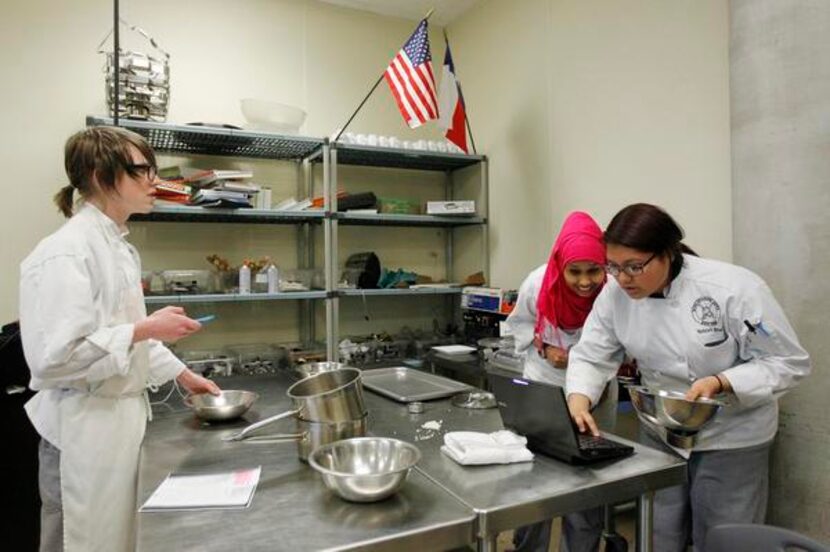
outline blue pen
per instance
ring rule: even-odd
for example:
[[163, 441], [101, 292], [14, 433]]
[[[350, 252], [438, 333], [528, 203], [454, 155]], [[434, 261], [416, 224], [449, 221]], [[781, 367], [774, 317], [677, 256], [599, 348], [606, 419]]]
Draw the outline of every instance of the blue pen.
[[194, 319], [201, 324], [205, 324], [212, 321], [216, 318], [216, 315], [210, 314], [212, 315], [207, 315], [202, 317], [196, 318]]

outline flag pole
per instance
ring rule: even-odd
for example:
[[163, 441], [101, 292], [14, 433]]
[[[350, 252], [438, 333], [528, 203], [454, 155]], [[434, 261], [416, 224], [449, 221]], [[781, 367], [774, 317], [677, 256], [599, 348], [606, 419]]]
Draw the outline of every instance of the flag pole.
[[[477, 151], [471, 127], [466, 106], [466, 104], [458, 75], [457, 68], [456, 69], [456, 83], [458, 88], [459, 98], [464, 109], [465, 121], [466, 127], [470, 137], [471, 144], [474, 154], [477, 154]], [[445, 39], [445, 43], [448, 49], [449, 47], [448, 36], [444, 28], [443, 33]]]
[[[383, 79], [385, 74], [385, 70], [377, 80], [368, 93], [360, 103], [356, 110], [351, 115], [344, 126], [339, 131], [333, 141], [335, 144], [339, 139], [340, 137], [356, 116], [381, 82]], [[427, 12], [423, 20], [428, 20], [434, 11], [434, 7]]]

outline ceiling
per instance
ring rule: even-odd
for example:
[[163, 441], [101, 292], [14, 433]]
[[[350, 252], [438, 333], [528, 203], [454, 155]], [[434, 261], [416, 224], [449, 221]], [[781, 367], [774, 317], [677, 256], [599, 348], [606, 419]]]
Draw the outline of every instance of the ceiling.
[[446, 26], [472, 6], [479, 0], [320, 0], [327, 3], [388, 16], [398, 17], [415, 21], [419, 21], [434, 7], [434, 12], [430, 18], [430, 22], [440, 26]]

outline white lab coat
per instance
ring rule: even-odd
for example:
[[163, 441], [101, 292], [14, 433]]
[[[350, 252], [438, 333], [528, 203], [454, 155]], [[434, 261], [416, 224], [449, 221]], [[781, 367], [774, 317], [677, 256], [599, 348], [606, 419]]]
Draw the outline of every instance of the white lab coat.
[[[684, 255], [684, 267], [661, 298], [630, 299], [612, 277], [597, 299], [584, 327], [580, 342], [571, 350], [567, 375], [567, 393], [583, 393], [595, 402], [609, 374], [617, 370], [624, 351], [637, 359], [644, 385], [685, 392], [696, 379], [720, 373], [727, 377], [734, 390], [735, 403], [722, 409], [700, 433], [694, 450], [734, 449], [762, 444], [774, 438], [778, 423], [777, 397], [793, 387], [810, 372], [809, 356], [799, 343], [789, 323], [765, 282], [749, 270], [723, 262]], [[755, 326], [762, 322], [764, 331], [750, 332], [744, 320]]]
[[136, 506], [136, 484], [139, 450], [149, 412], [145, 390], [148, 384], [160, 384], [177, 376], [185, 366], [165, 347], [154, 339], [132, 345], [134, 323], [146, 316], [140, 285], [140, 262], [136, 251], [123, 237], [127, 234], [92, 204], [86, 204], [59, 230], [42, 241], [21, 265], [20, 302], [21, 335], [26, 359], [32, 373], [31, 387], [39, 391], [25, 406], [31, 420], [40, 435], [61, 450], [61, 482], [64, 522], [64, 546], [66, 551], [132, 550], [134, 546], [134, 525]]
[[[521, 285], [515, 307], [505, 322], [508, 335], [513, 335], [516, 353], [524, 356], [523, 376], [528, 379], [565, 387], [567, 370], [555, 367], [539, 354], [534, 344], [537, 302], [547, 267], [546, 263], [533, 270], [525, 279]], [[567, 350], [574, 346], [580, 339], [582, 329], [568, 330], [560, 329], [556, 331], [549, 323], [545, 322], [542, 339], [547, 343]], [[606, 399], [602, 402], [594, 413], [603, 429], [613, 430], [615, 425], [617, 402], [617, 385], [611, 385]], [[616, 371], [606, 379], [613, 380]]]

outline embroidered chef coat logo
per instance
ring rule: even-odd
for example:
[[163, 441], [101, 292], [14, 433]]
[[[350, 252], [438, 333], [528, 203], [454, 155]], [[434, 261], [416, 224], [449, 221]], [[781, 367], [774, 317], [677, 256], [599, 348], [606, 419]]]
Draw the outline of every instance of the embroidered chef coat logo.
[[705, 296], [697, 299], [693, 304], [691, 310], [692, 317], [698, 324], [709, 327], [717, 325], [720, 320], [720, 316], [721, 312], [718, 303], [711, 297]]

